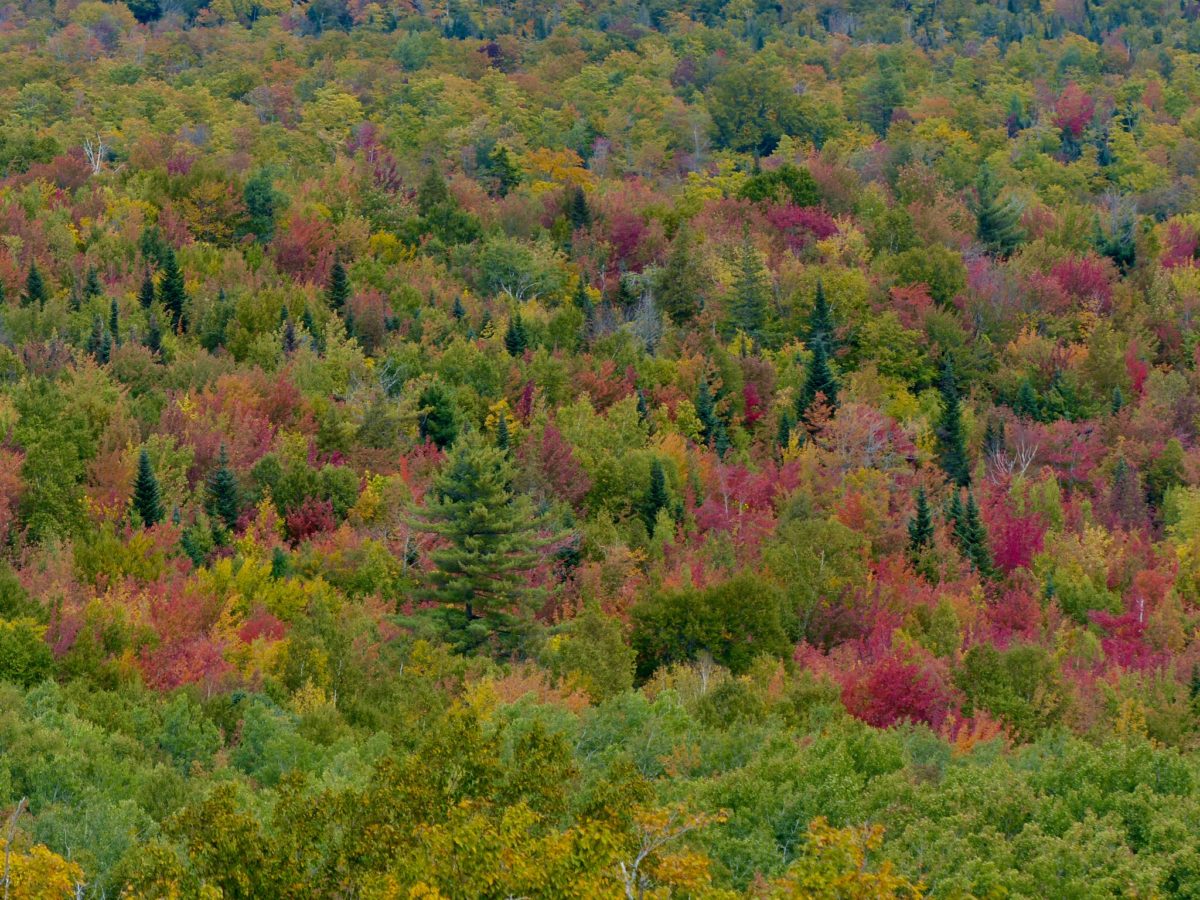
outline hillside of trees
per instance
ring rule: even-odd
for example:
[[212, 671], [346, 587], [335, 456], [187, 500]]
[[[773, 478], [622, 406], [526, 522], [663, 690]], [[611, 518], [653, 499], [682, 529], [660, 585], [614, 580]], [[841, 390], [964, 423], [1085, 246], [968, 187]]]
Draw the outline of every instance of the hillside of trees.
[[0, 840], [4, 900], [650, 898], [1200, 898], [1200, 4], [1109, 0], [680, 0], [444, 0], [15, 0], [0, 9]]

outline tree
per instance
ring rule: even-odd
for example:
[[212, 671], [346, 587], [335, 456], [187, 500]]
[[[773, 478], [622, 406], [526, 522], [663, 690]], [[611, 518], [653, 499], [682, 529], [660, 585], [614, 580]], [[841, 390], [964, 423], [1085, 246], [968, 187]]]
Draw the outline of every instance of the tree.
[[118, 302], [116, 298], [112, 298], [110, 302], [109, 323], [108, 323], [111, 334], [112, 342], [115, 346], [120, 344], [120, 312]]
[[440, 449], [445, 449], [453, 444], [458, 435], [458, 425], [452, 399], [440, 382], [434, 382], [423, 389], [418, 401], [420, 411], [418, 419], [419, 433], [422, 440], [431, 442]]
[[510, 319], [504, 337], [504, 343], [506, 350], [510, 356], [517, 357], [523, 355], [528, 346], [528, 336], [519, 311], [515, 310]]
[[573, 231], [591, 226], [592, 221], [592, 214], [583, 188], [577, 185], [573, 185], [569, 192], [567, 207], [568, 220]]
[[442, 538], [445, 544], [431, 553], [434, 569], [430, 577], [430, 596], [445, 604], [461, 607], [468, 622], [481, 618], [498, 619], [536, 594], [528, 585], [528, 574], [541, 559], [536, 550], [546, 542], [537, 537], [538, 523], [528, 497], [512, 493], [513, 468], [506, 452], [486, 442], [477, 430], [460, 436], [435, 479], [424, 510], [418, 521], [421, 528]]
[[975, 193], [969, 204], [977, 220], [977, 237], [992, 253], [1006, 257], [1023, 240], [1023, 231], [1020, 225], [1020, 210], [1012, 200], [1002, 202], [999, 197], [1000, 186], [991, 167], [985, 162], [980, 168], [975, 181]]
[[980, 517], [978, 508], [973, 493], [968, 492], [967, 501], [960, 514], [955, 517], [953, 531], [953, 535], [961, 553], [982, 577], [990, 577], [993, 572], [992, 558], [988, 543], [988, 535]]
[[90, 300], [100, 296], [104, 292], [96, 268], [90, 265], [87, 272], [83, 289], [83, 296]]
[[659, 511], [668, 508], [669, 498], [664, 467], [660, 460], [655, 459], [651, 465], [650, 481], [641, 504], [640, 513], [648, 533], [653, 535], [657, 518]]
[[818, 143], [820, 136], [811, 126], [798, 95], [794, 92], [783, 74], [757, 58], [748, 64], [731, 64], [713, 81], [706, 98], [714, 129], [714, 137], [720, 146], [737, 152], [750, 153], [756, 157], [770, 155], [785, 134], [810, 137]]
[[837, 349], [835, 324], [833, 319], [832, 310], [828, 302], [822, 281], [818, 279], [815, 292], [813, 308], [809, 316], [808, 326], [805, 338], [805, 343], [810, 349], [819, 344], [823, 344], [827, 354], [833, 354]]
[[156, 315], [152, 312], [150, 313], [145, 342], [145, 346], [157, 357], [161, 352], [162, 346], [162, 332]]
[[180, 331], [186, 329], [186, 305], [188, 300], [183, 275], [173, 248], [168, 247], [164, 253], [161, 279], [159, 287], [159, 297], [170, 318], [173, 330]]
[[707, 379], [702, 377], [699, 384], [695, 404], [696, 415], [702, 426], [702, 439], [706, 445], [710, 443], [716, 433], [719, 422], [715, 409], [715, 403]]
[[156, 297], [156, 292], [155, 285], [152, 273], [149, 267], [146, 267], [139, 292], [139, 302], [143, 309], [149, 310], [153, 307]]
[[796, 400], [796, 413], [799, 420], [808, 421], [810, 411], [819, 394], [830, 408], [837, 408], [839, 384], [829, 364], [829, 356], [825, 341], [819, 341], [813, 348], [804, 383]]
[[769, 282], [760, 256], [750, 237], [748, 229], [744, 232], [742, 244], [737, 255], [735, 276], [730, 314], [732, 326], [756, 341], [762, 338], [771, 294]]
[[655, 297], [661, 309], [676, 325], [684, 325], [693, 319], [703, 307], [708, 280], [695, 252], [695, 238], [685, 223], [679, 229], [672, 244], [664, 267], [658, 272], [655, 282]]
[[915, 559], [920, 556], [923, 551], [933, 543], [934, 528], [925, 490], [923, 487], [918, 489], [914, 514], [908, 523], [908, 551], [910, 558]]
[[164, 517], [165, 513], [161, 499], [159, 484], [153, 469], [148, 451], [144, 447], [139, 454], [137, 470], [133, 490], [132, 505], [145, 527], [150, 527], [160, 522]]
[[877, 60], [877, 69], [862, 87], [859, 97], [859, 106], [861, 118], [882, 138], [886, 136], [892, 120], [894, 110], [904, 104], [905, 92], [896, 63], [892, 57], [887, 55], [878, 55]]
[[22, 297], [22, 306], [35, 306], [40, 309], [44, 306], [48, 296], [48, 292], [42, 276], [36, 262], [32, 262], [27, 273], [25, 288]]
[[217, 463], [206, 479], [205, 492], [205, 505], [208, 512], [231, 530], [236, 526], [240, 513], [240, 492], [236, 476], [229, 465], [226, 447], [222, 445], [219, 452]]
[[265, 169], [260, 169], [247, 181], [243, 190], [243, 200], [247, 213], [245, 233], [252, 235], [260, 242], [266, 243], [274, 236], [276, 208], [278, 199], [270, 173]]
[[947, 476], [953, 483], [964, 488], [970, 483], [970, 469], [964, 437], [959, 394], [950, 357], [946, 354], [943, 358], [939, 387], [942, 408], [935, 430], [938, 444], [939, 462]]
[[351, 288], [346, 268], [338, 257], [332, 265], [326, 291], [326, 296], [331, 308], [339, 314], [346, 306], [351, 294]]

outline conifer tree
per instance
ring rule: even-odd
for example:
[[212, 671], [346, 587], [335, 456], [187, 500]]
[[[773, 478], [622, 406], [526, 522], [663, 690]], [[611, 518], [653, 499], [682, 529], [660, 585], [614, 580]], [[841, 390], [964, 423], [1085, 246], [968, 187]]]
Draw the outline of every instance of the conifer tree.
[[170, 318], [172, 330], [180, 331], [186, 329], [185, 312], [187, 297], [183, 275], [173, 248], [167, 247], [163, 256], [161, 281], [159, 287], [159, 297]]
[[807, 421], [809, 411], [819, 394], [823, 395], [825, 402], [832, 408], [836, 408], [838, 400], [838, 383], [830, 367], [826, 342], [818, 341], [812, 349], [812, 355], [806, 373], [805, 381], [797, 398], [796, 411], [798, 419]]
[[452, 314], [455, 320], [461, 321], [465, 317], [466, 313], [461, 297], [456, 295], [452, 308]]
[[962, 422], [960, 400], [951, 360], [948, 355], [943, 358], [939, 387], [942, 403], [942, 408], [936, 429], [940, 465], [953, 483], [965, 488], [971, 480]]
[[1113, 388], [1111, 403], [1111, 411], [1113, 415], [1117, 415], [1123, 408], [1125, 404], [1125, 399], [1122, 391], [1119, 385]]
[[975, 195], [970, 205], [977, 220], [977, 237], [991, 252], [1006, 257], [1023, 240], [1023, 232], [1019, 224], [1020, 210], [1012, 201], [1002, 202], [999, 198], [1000, 186], [990, 166], [985, 162], [980, 168], [974, 185]]
[[715, 403], [707, 379], [701, 377], [695, 404], [696, 414], [702, 426], [702, 437], [706, 445], [711, 442], [717, 431], [718, 420], [715, 410]]
[[156, 357], [160, 354], [162, 349], [162, 334], [160, 325], [156, 314], [152, 310], [149, 316], [145, 345]]
[[340, 258], [336, 258], [332, 266], [326, 290], [326, 295], [331, 308], [336, 312], [341, 312], [346, 305], [351, 293], [351, 288], [347, 271]]
[[114, 345], [120, 345], [120, 312], [118, 302], [116, 298], [112, 298], [110, 302], [109, 323], [109, 327]]
[[519, 311], [517, 309], [510, 318], [504, 338], [504, 345], [510, 356], [517, 357], [523, 355], [528, 345], [528, 336]]
[[649, 417], [649, 411], [644, 392], [640, 387], [636, 391], [637, 410], [639, 422], [646, 423]]
[[100, 357], [102, 352], [104, 335], [105, 332], [102, 318], [98, 314], [93, 316], [93, 321], [91, 330], [85, 346], [87, 353], [95, 358], [100, 362], [105, 362]]
[[509, 444], [510, 438], [507, 414], [502, 411], [499, 415], [496, 430], [496, 446], [507, 453], [509, 449]]
[[698, 263], [694, 248], [695, 238], [686, 224], [680, 227], [671, 246], [665, 265], [659, 272], [655, 281], [655, 297], [661, 309], [676, 325], [682, 325], [692, 320], [703, 307], [703, 300], [708, 282], [703, 269]]
[[88, 299], [93, 299], [99, 296], [104, 292], [97, 272], [94, 267], [89, 266], [86, 275], [83, 290], [83, 296]]
[[586, 281], [581, 273], [579, 280], [574, 300], [576, 306], [583, 314], [586, 322], [591, 320], [594, 310], [594, 306], [588, 291]]
[[747, 229], [737, 256], [731, 315], [732, 325], [753, 339], [762, 339], [770, 298], [770, 285], [758, 251], [753, 244]]
[[232, 530], [236, 525], [240, 514], [239, 488], [236, 476], [229, 465], [226, 447], [222, 444], [216, 466], [207, 476], [205, 488], [205, 503], [208, 513], [218, 519], [228, 528]]
[[431, 596], [444, 603], [462, 608], [468, 621], [501, 616], [534, 594], [527, 586], [527, 575], [539, 559], [536, 549], [545, 544], [536, 535], [538, 525], [528, 496], [512, 493], [513, 467], [505, 452], [485, 441], [477, 430], [464, 434], [454, 446], [434, 482], [419, 526], [443, 538], [446, 544], [430, 554], [435, 568], [430, 577]]
[[790, 414], [785, 411], [780, 415], [778, 426], [777, 441], [780, 447], [784, 448], [788, 447], [791, 441], [791, 435], [796, 423]]
[[648, 533], [653, 534], [659, 511], [668, 508], [669, 499], [664, 468], [660, 460], [655, 459], [652, 464], [649, 484], [641, 504], [640, 513]]
[[962, 554], [983, 577], [990, 577], [994, 571], [986, 530], [981, 520], [978, 507], [972, 493], [968, 491], [967, 500], [960, 516], [956, 518], [953, 531], [953, 535]]
[[925, 490], [923, 487], [918, 489], [914, 514], [908, 524], [908, 550], [910, 558], [915, 559], [920, 556], [921, 552], [932, 544], [934, 533], [934, 528]]
[[592, 221], [592, 214], [584, 190], [577, 185], [571, 189], [567, 207], [567, 213], [570, 224], [573, 231], [590, 226]]
[[282, 340], [282, 349], [286, 355], [291, 355], [298, 348], [298, 343], [294, 323], [292, 319], [288, 317], [283, 326]]
[[139, 455], [132, 500], [133, 506], [145, 527], [150, 527], [163, 520], [165, 513], [161, 499], [159, 486], [147, 451], [144, 447]]
[[142, 308], [148, 310], [152, 308], [155, 302], [156, 296], [155, 284], [151, 270], [147, 266], [139, 291], [139, 301]]
[[28, 271], [24, 291], [22, 295], [22, 305], [43, 308], [48, 297], [48, 292], [41, 274], [36, 262], [32, 262]]
[[440, 449], [444, 449], [453, 444], [458, 435], [458, 427], [452, 400], [441, 383], [435, 382], [423, 389], [418, 401], [420, 410], [418, 419], [419, 433], [422, 440], [431, 442]]
[[808, 326], [805, 336], [805, 344], [811, 349], [823, 344], [826, 354], [831, 355], [837, 351], [835, 325], [833, 319], [832, 310], [828, 302], [822, 280], [817, 281], [813, 307], [809, 317]]

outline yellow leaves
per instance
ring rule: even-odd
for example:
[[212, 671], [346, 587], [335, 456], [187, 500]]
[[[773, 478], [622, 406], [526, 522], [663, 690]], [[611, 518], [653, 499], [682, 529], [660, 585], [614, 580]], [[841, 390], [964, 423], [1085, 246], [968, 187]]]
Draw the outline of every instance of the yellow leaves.
[[891, 862], [883, 862], [872, 872], [867, 855], [878, 850], [882, 843], [883, 829], [879, 826], [837, 828], [831, 827], [823, 816], [810, 823], [806, 839], [806, 849], [783, 877], [772, 882], [766, 896], [773, 898], [804, 898], [808, 900], [887, 900], [891, 898], [919, 898], [923, 896], [923, 887], [894, 872]]
[[1125, 699], [1121, 704], [1112, 727], [1114, 735], [1120, 739], [1143, 739], [1147, 737], [1146, 707], [1140, 699], [1130, 697]]
[[[76, 887], [84, 881], [83, 870], [77, 863], [69, 861], [40, 844], [34, 846], [27, 852], [13, 851], [6, 854], [9, 882], [4, 893], [11, 900], [62, 900], [76, 895]], [[7, 841], [0, 839], [0, 851], [8, 851]]]
[[522, 166], [533, 182], [532, 187], [535, 194], [541, 194], [563, 185], [572, 185], [586, 189], [593, 188], [595, 181], [595, 176], [583, 166], [581, 157], [574, 151], [569, 149], [553, 150], [546, 147], [526, 152], [521, 159]]
[[501, 417], [505, 420], [510, 439], [515, 437], [520, 427], [520, 422], [513, 417], [507, 399], [502, 398], [498, 401], [489, 405], [489, 410], [485, 420], [485, 429], [495, 435], [499, 428]]
[[355, 97], [332, 86], [326, 86], [317, 91], [315, 99], [305, 112], [305, 121], [317, 128], [327, 140], [341, 140], [349, 133], [349, 129], [364, 118], [362, 103]]
[[191, 396], [190, 391], [179, 398], [176, 402], [178, 408], [187, 420], [192, 421], [196, 421], [199, 415], [199, 410], [195, 400]]

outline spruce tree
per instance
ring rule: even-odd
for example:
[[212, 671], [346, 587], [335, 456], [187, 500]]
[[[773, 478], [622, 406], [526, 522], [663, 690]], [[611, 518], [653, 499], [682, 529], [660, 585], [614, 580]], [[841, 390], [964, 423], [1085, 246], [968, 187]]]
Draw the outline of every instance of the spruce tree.
[[1013, 410], [1019, 417], [1034, 420], [1039, 418], [1041, 405], [1036, 392], [1028, 378], [1022, 381], [1016, 398], [1013, 404]]
[[505, 452], [485, 441], [477, 431], [465, 433], [454, 446], [434, 482], [419, 526], [443, 539], [444, 545], [430, 554], [435, 568], [430, 577], [430, 592], [434, 599], [463, 609], [468, 622], [481, 618], [498, 618], [533, 595], [528, 586], [528, 573], [539, 561], [535, 549], [544, 544], [536, 535], [538, 525], [528, 496], [512, 493], [513, 467]]
[[981, 520], [978, 507], [972, 493], [968, 492], [966, 505], [955, 522], [953, 534], [961, 553], [983, 578], [990, 577], [994, 570], [986, 530]]
[[326, 291], [326, 296], [331, 308], [336, 312], [341, 312], [346, 305], [351, 293], [351, 288], [347, 271], [340, 259], [335, 259], [331, 269]]
[[717, 431], [718, 421], [715, 410], [715, 403], [707, 379], [701, 378], [698, 389], [695, 405], [696, 413], [702, 427], [702, 438], [706, 445], [711, 442]]
[[925, 490], [923, 487], [918, 489], [914, 514], [908, 524], [908, 552], [911, 559], [917, 559], [925, 548], [931, 546], [934, 534], [934, 528]]
[[276, 207], [278, 199], [270, 173], [265, 170], [260, 170], [247, 181], [243, 191], [243, 200], [247, 215], [245, 233], [252, 235], [261, 243], [269, 242], [274, 235]]
[[151, 270], [147, 267], [139, 291], [139, 302], [143, 309], [148, 310], [152, 308], [155, 302], [156, 296], [155, 284]]
[[732, 326], [757, 341], [762, 338], [771, 294], [769, 282], [759, 254], [753, 243], [747, 229], [737, 256], [731, 315]]
[[679, 228], [671, 247], [665, 265], [658, 273], [655, 280], [655, 298], [659, 306], [675, 325], [682, 325], [692, 320], [703, 308], [703, 300], [708, 284], [703, 267], [698, 264], [694, 247], [695, 239], [689, 228], [685, 224]]
[[293, 320], [289, 317], [284, 324], [281, 341], [283, 351], [286, 355], [290, 355], [296, 351], [298, 344], [295, 328]]
[[974, 185], [975, 194], [970, 206], [977, 219], [977, 236], [980, 242], [992, 252], [1001, 256], [1008, 256], [1021, 241], [1024, 235], [1019, 223], [1020, 210], [1012, 201], [1002, 202], [999, 198], [1000, 186], [990, 166], [985, 163], [980, 168]]
[[790, 414], [785, 411], [779, 416], [777, 439], [778, 444], [782, 448], [788, 447], [791, 441], [791, 435], [796, 423]]
[[466, 312], [461, 297], [456, 295], [452, 309], [452, 315], [454, 319], [460, 321], [465, 318]]
[[95, 267], [88, 267], [83, 290], [83, 296], [89, 300], [100, 296], [104, 292]]
[[36, 262], [32, 262], [28, 271], [24, 291], [22, 295], [22, 305], [43, 308], [48, 297], [48, 292], [41, 274]]
[[232, 530], [236, 525], [240, 514], [239, 488], [236, 476], [229, 465], [226, 448], [223, 444], [220, 449], [216, 466], [207, 476], [205, 488], [205, 505], [208, 513], [218, 519], [228, 528]]
[[421, 440], [431, 442], [440, 449], [445, 449], [454, 443], [458, 435], [458, 427], [452, 399], [440, 383], [434, 382], [423, 390], [418, 400], [419, 410], [418, 423]]
[[966, 487], [970, 481], [970, 471], [963, 430], [960, 399], [949, 355], [943, 357], [942, 370], [939, 383], [942, 405], [941, 413], [935, 430], [938, 443], [939, 463], [952, 482], [961, 487]]
[[114, 345], [120, 345], [120, 312], [118, 302], [116, 298], [112, 298], [110, 302], [109, 323], [109, 327]]
[[528, 346], [528, 337], [519, 310], [510, 317], [504, 340], [505, 347], [510, 356], [517, 357], [523, 355]]
[[659, 511], [667, 508], [669, 503], [665, 472], [662, 462], [656, 459], [652, 462], [649, 484], [640, 504], [640, 513], [648, 533], [653, 535], [655, 525]]
[[584, 315], [585, 323], [591, 320], [594, 310], [594, 306], [588, 291], [586, 281], [581, 273], [579, 280], [574, 300], [576, 306]]
[[567, 216], [573, 231], [590, 226], [592, 221], [592, 214], [584, 190], [576, 185], [571, 189], [567, 207]]
[[159, 486], [147, 450], [143, 448], [140, 452], [132, 499], [133, 506], [145, 527], [150, 527], [162, 521], [165, 514], [161, 499]]
[[811, 349], [823, 344], [826, 354], [831, 355], [837, 351], [835, 325], [833, 319], [832, 310], [828, 302], [822, 281], [818, 280], [815, 293], [813, 308], [810, 314], [805, 339], [806, 346]]
[[160, 325], [156, 314], [152, 311], [149, 316], [147, 332], [145, 342], [145, 346], [156, 356], [161, 355], [162, 345], [162, 334]]
[[836, 408], [838, 400], [838, 383], [829, 364], [828, 350], [824, 341], [818, 341], [812, 349], [812, 355], [806, 373], [805, 381], [797, 398], [796, 411], [798, 419], [807, 421], [809, 411], [819, 394], [823, 395], [825, 402], [832, 408]]
[[501, 412], [497, 421], [496, 434], [496, 446], [507, 453], [509, 449], [509, 443], [510, 439], [507, 413]]
[[1113, 388], [1111, 403], [1111, 413], [1116, 416], [1123, 408], [1125, 404], [1125, 399], [1122, 391], [1119, 385]]
[[174, 249], [168, 246], [163, 255], [162, 273], [159, 289], [159, 296], [164, 307], [169, 315], [173, 330], [180, 331], [186, 329], [185, 312], [187, 297], [183, 274], [179, 266]]

